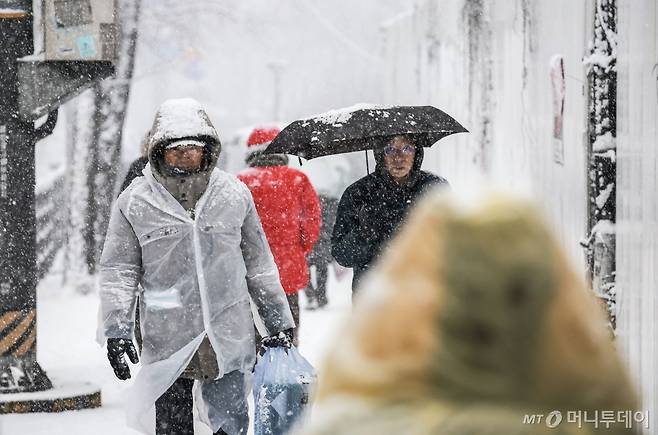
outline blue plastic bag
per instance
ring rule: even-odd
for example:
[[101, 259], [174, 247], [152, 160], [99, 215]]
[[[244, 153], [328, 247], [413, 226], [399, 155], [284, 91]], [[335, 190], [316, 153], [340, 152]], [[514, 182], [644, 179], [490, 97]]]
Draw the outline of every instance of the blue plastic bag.
[[264, 355], [258, 360], [254, 372], [254, 385], [253, 389], [255, 408], [255, 418], [254, 431], [255, 435], [285, 435], [299, 419], [299, 418], [310, 405], [311, 390], [315, 382], [315, 371], [309, 362], [303, 357], [295, 347], [288, 349], [276, 347], [267, 349]]

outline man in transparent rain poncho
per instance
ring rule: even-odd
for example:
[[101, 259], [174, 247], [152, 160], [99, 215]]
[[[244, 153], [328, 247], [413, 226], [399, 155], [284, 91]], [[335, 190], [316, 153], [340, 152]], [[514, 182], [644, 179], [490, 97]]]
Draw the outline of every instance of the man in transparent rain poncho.
[[137, 356], [132, 342], [135, 305], [139, 293], [141, 332], [143, 340], [142, 366], [131, 389], [127, 403], [129, 424], [146, 433], [153, 433], [154, 410], [156, 434], [193, 434], [192, 395], [201, 419], [218, 434], [246, 433], [248, 422], [246, 399], [248, 379], [255, 362], [254, 323], [250, 303], [251, 297], [269, 335], [262, 344], [273, 346], [289, 346], [288, 338], [294, 325], [276, 267], [248, 189], [237, 179], [215, 167], [221, 148], [218, 135], [202, 107], [194, 99], [168, 100], [158, 109], [149, 139], [149, 164], [119, 197], [113, 209], [100, 265], [101, 330], [107, 340], [108, 357], [117, 377], [127, 379], [131, 375], [123, 355], [136, 362]]

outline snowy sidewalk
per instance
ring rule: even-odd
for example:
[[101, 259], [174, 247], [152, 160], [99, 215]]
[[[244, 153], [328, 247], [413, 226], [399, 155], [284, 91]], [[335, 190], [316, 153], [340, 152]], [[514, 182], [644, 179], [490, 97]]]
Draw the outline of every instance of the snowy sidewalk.
[[[66, 288], [59, 288], [59, 277], [49, 277], [40, 284], [38, 295], [38, 360], [54, 384], [61, 382], [80, 381], [90, 382], [102, 388], [102, 408], [58, 413], [17, 414], [0, 416], [0, 435], [7, 435], [97, 435], [137, 435], [140, 433], [127, 427], [122, 406], [122, 394], [132, 381], [120, 381], [116, 379], [107, 361], [104, 350], [95, 341], [98, 301], [96, 293], [85, 296], [77, 294]], [[314, 366], [320, 361], [337, 325], [343, 317], [350, 312], [351, 302], [350, 276], [346, 276], [338, 283], [330, 272], [329, 285], [329, 307], [318, 311], [302, 311], [300, 344], [302, 353]], [[209, 435], [211, 431], [202, 424], [197, 425], [197, 435]], [[305, 302], [303, 294], [300, 298], [304, 308]]]

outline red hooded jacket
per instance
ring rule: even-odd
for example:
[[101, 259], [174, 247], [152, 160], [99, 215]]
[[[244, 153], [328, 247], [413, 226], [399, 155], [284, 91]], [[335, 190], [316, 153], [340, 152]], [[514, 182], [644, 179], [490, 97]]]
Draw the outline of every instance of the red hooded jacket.
[[309, 275], [306, 257], [311, 251], [319, 236], [321, 222], [320, 205], [318, 197], [307, 176], [300, 171], [286, 166], [258, 166], [245, 170], [237, 177], [246, 184], [251, 192], [264, 230], [280, 274], [281, 283], [287, 295], [293, 294], [306, 287], [309, 281]]

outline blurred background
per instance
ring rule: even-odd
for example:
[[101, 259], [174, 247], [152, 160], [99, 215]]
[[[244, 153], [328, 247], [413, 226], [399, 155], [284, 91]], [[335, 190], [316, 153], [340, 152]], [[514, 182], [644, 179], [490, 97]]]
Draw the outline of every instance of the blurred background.
[[[645, 409], [658, 412], [655, 342], [658, 274], [657, 150], [658, 80], [657, 2], [646, 0], [492, 0], [333, 0], [240, 1], [236, 0], [118, 0], [124, 32], [120, 45], [120, 76], [105, 81], [64, 104], [53, 134], [36, 145], [37, 213], [43, 216], [38, 233], [45, 250], [41, 256], [39, 358], [52, 377], [82, 376], [103, 386], [104, 411], [80, 411], [93, 414], [0, 416], [0, 429], [8, 433], [72, 433], [102, 418], [121, 425], [120, 389], [93, 338], [95, 319], [94, 273], [104, 236], [108, 208], [131, 161], [140, 156], [140, 146], [151, 125], [156, 108], [167, 98], [192, 97], [204, 104], [225, 146], [218, 166], [233, 173], [243, 169], [244, 142], [255, 125], [284, 125], [298, 118], [359, 103], [435, 105], [469, 128], [471, 134], [450, 136], [426, 152], [424, 168], [446, 177], [457, 194], [485, 184], [521, 192], [538, 200], [569, 253], [608, 310], [610, 326], [642, 392]], [[305, 316], [320, 316], [302, 338], [302, 348], [315, 363], [322, 353], [321, 340], [340, 316], [349, 311], [349, 281], [332, 275], [329, 286], [334, 301], [328, 311]], [[326, 158], [341, 160], [343, 188], [367, 173], [364, 153]], [[104, 137], [101, 119], [112, 109], [120, 111], [119, 128]], [[61, 343], [75, 339], [75, 354], [62, 350]], [[78, 424], [80, 415], [88, 415], [86, 424]]]

